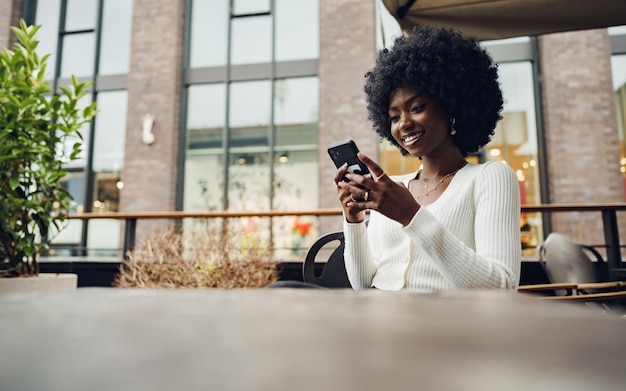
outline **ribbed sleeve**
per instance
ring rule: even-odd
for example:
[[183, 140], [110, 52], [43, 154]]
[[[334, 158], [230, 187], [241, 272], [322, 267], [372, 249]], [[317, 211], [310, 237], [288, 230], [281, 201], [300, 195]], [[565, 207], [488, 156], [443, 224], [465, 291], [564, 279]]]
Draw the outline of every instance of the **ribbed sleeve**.
[[[375, 212], [371, 213], [370, 222], [367, 230], [364, 224], [344, 224], [346, 239], [345, 259], [349, 278], [355, 289], [367, 288], [373, 285], [381, 289], [398, 290], [404, 288], [421, 291], [474, 288], [498, 288], [515, 289], [519, 281], [521, 257], [520, 230], [519, 226], [520, 206], [519, 188], [515, 174], [509, 166], [498, 162], [489, 162], [481, 165], [468, 164], [456, 174], [447, 188], [437, 201], [421, 208], [406, 227]], [[406, 182], [412, 175], [394, 178]]]
[[349, 280], [352, 287], [357, 290], [371, 288], [372, 279], [376, 271], [377, 266], [376, 259], [380, 257], [380, 254], [375, 254], [370, 248], [366, 227], [365, 223], [349, 223], [344, 219], [344, 229], [345, 245], [344, 256], [346, 269]]

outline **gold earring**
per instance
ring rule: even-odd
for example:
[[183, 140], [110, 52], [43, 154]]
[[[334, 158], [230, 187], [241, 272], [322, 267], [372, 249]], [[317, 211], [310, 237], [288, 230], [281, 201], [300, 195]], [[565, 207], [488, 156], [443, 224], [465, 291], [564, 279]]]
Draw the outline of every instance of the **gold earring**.
[[457, 131], [455, 127], [455, 122], [456, 122], [455, 118], [451, 118], [450, 121], [450, 135], [454, 136], [457, 132]]

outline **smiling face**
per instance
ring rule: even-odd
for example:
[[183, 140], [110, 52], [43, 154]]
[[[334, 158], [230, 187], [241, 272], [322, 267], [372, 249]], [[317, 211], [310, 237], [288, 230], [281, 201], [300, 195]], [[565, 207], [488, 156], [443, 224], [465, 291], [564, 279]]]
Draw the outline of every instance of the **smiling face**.
[[390, 96], [389, 115], [391, 126], [391, 134], [398, 144], [413, 156], [418, 157], [427, 157], [434, 154], [442, 153], [451, 147], [456, 149], [450, 134], [449, 114], [434, 99], [427, 97], [410, 87], [403, 86], [394, 90]]

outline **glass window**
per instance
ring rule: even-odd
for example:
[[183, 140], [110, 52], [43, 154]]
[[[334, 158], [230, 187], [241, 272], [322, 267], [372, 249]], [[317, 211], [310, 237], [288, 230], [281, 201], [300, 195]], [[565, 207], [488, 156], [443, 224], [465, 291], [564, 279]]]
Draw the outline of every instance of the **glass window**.
[[[499, 76], [504, 98], [504, 108], [502, 114], [503, 119], [498, 123], [491, 141], [485, 148], [485, 156], [487, 160], [498, 160], [506, 163], [513, 168], [517, 175], [519, 184], [522, 204], [541, 204], [538, 163], [536, 119], [532, 70], [530, 61], [499, 64]], [[534, 255], [534, 248], [543, 237], [541, 215], [537, 213], [530, 213], [521, 215], [520, 227], [522, 235], [522, 246], [526, 255]]]
[[184, 193], [184, 211], [201, 211], [224, 210], [222, 199], [224, 185], [223, 176], [223, 154], [221, 149], [211, 149], [209, 150], [203, 150], [187, 151], [185, 166]]
[[104, 4], [100, 53], [99, 75], [126, 74], [129, 69], [130, 45], [132, 30], [132, 19], [133, 1], [127, 0], [106, 0]]
[[[273, 186], [274, 191], [272, 205], [274, 210], [305, 210], [314, 209], [319, 206], [319, 183], [317, 131], [318, 125], [319, 92], [318, 79], [313, 77], [276, 80], [274, 89], [275, 133], [274, 171]], [[316, 220], [312, 216], [295, 217], [275, 219], [272, 226], [276, 256], [286, 259], [304, 255], [305, 251], [319, 235], [316, 230]]]
[[96, 146], [93, 156], [93, 171], [119, 171], [123, 168], [126, 128], [127, 91], [111, 91], [109, 92], [99, 92], [97, 99], [98, 114], [95, 123], [95, 137], [94, 141]]
[[[318, 81], [317, 77], [281, 79], [275, 81], [275, 88], [274, 92], [275, 100], [274, 105], [275, 115], [274, 120], [276, 125], [316, 123], [318, 119], [319, 97]], [[306, 137], [306, 143], [316, 143], [317, 137]], [[302, 143], [302, 138], [299, 142]]]
[[[95, 59], [99, 55], [98, 71], [104, 75], [117, 75], [128, 73], [132, 22], [133, 1], [125, 0], [48, 0], [36, 2], [35, 23], [42, 26], [39, 32], [40, 45], [37, 51], [41, 54], [52, 54], [48, 62], [49, 79], [59, 77], [66, 79], [74, 75], [82, 81], [94, 79]], [[119, 211], [120, 192], [123, 188], [121, 173], [124, 157], [127, 99], [127, 91], [98, 91], [97, 114], [93, 124], [85, 124], [80, 130], [82, 141], [77, 137], [69, 137], [58, 149], [69, 151], [77, 141], [83, 145], [78, 160], [68, 163], [66, 168], [71, 172], [63, 182], [75, 201], [71, 212], [92, 211]], [[120, 224], [114, 221], [90, 222], [87, 243], [81, 243], [83, 226], [81, 221], [72, 220], [66, 229], [55, 238], [54, 243], [72, 243], [76, 246], [96, 248], [99, 255], [103, 250], [108, 254], [114, 254], [119, 246]], [[92, 94], [88, 93], [80, 101], [77, 108], [81, 110], [91, 103]], [[55, 69], [57, 51], [62, 43], [60, 69]], [[93, 136], [93, 159], [87, 159], [88, 147]], [[65, 10], [65, 26], [59, 25], [61, 10]], [[93, 183], [93, 192], [85, 193], [85, 183]], [[98, 33], [100, 41], [100, 53], [95, 53]], [[92, 166], [86, 167], [88, 161], [92, 161]], [[99, 18], [100, 6], [103, 14]], [[102, 19], [102, 26], [97, 25]], [[58, 41], [59, 35], [63, 41]]]
[[58, 39], [60, 7], [60, 0], [50, 0], [48, 1], [38, 2], [36, 13], [36, 24], [41, 26], [37, 34], [39, 40], [39, 44], [37, 48], [37, 53], [41, 56], [46, 54], [50, 54], [47, 64], [47, 74], [46, 78], [50, 80], [54, 78], [56, 70], [57, 46]]
[[[124, 187], [122, 172], [124, 156], [126, 125], [127, 91], [120, 91], [100, 92], [97, 97], [98, 114], [95, 123], [93, 162], [93, 171], [94, 190], [91, 203], [93, 213], [119, 212], [120, 197]], [[92, 220], [89, 224], [89, 233], [87, 239], [87, 246], [90, 255], [116, 255], [120, 245], [121, 225], [121, 220]]]
[[119, 171], [102, 171], [94, 173], [94, 183], [93, 210], [94, 213], [112, 212], [118, 212], [119, 210], [120, 191], [123, 190], [123, 184]]
[[[51, 236], [51, 242], [53, 247], [57, 247], [59, 249], [49, 252], [53, 255], [60, 255], [65, 252], [60, 250], [67, 246], [76, 246], [80, 243], [82, 231], [82, 220], [66, 220], [64, 227], [60, 232], [56, 232], [54, 227], [50, 227], [52, 231]], [[84, 212], [84, 206], [83, 202], [84, 198], [85, 177], [83, 172], [69, 172], [61, 181], [62, 187], [71, 195], [73, 199], [70, 203], [69, 213], [80, 213]]]
[[258, 16], [254, 17], [241, 18], [232, 20], [231, 63], [234, 65], [271, 62], [272, 50], [272, 23], [271, 16]]
[[87, 238], [87, 247], [89, 256], [109, 256], [119, 258], [121, 255], [120, 231], [121, 232], [122, 221], [113, 219], [92, 219], [89, 224], [89, 234]]
[[[120, 244], [121, 230], [122, 220], [114, 219], [94, 219], [89, 222], [89, 229], [87, 240], [88, 255], [96, 255], [100, 256], [105, 255], [115, 256], [119, 252]], [[92, 209], [93, 213], [119, 212], [120, 191], [123, 190], [123, 183], [121, 179], [119, 171], [102, 171], [94, 173], [94, 191], [92, 199]]]
[[188, 91], [187, 114], [187, 140], [189, 149], [216, 148], [222, 148], [222, 132], [224, 127], [226, 115], [226, 93], [224, 84], [211, 84], [207, 85], [194, 85], [189, 87]]
[[229, 117], [230, 130], [228, 205], [229, 210], [263, 210], [269, 208], [269, 177], [268, 138], [271, 104], [271, 85], [269, 81], [256, 81], [232, 83], [230, 88]]
[[86, 80], [91, 80], [94, 72], [95, 38], [95, 33], [82, 33], [84, 34], [68, 35], [64, 36], [61, 70], [60, 78], [70, 78], [73, 74], [82, 81]]
[[96, 25], [97, 5], [97, 0], [67, 0], [67, 7], [65, 31], [71, 31], [91, 29], [95, 29]]
[[276, 14], [275, 19], [276, 27], [276, 61], [282, 61], [308, 59], [314, 59], [319, 57], [319, 7], [318, 0], [301, 0], [296, 2], [291, 0], [276, 0]]
[[270, 0], [233, 0], [233, 15], [241, 15], [259, 13], [270, 12]]
[[222, 198], [224, 185], [223, 176], [223, 157], [222, 138], [226, 115], [226, 88], [224, 84], [192, 85], [188, 90], [187, 115], [187, 151], [185, 165], [184, 192], [184, 211], [194, 211], [223, 210]]
[[[240, 129], [247, 135], [234, 137], [235, 140], [251, 137], [248, 129], [261, 126], [266, 127], [270, 124], [271, 94], [271, 86], [269, 80], [262, 80], [260, 81], [240, 82], [232, 83], [230, 87], [230, 102], [229, 123], [234, 133]], [[249, 140], [246, 144], [250, 144]]]
[[265, 152], [259, 149], [232, 149], [229, 156], [228, 203], [228, 210], [244, 211], [259, 210], [269, 210], [270, 202], [269, 203], [270, 170], [267, 148], [265, 148]]
[[192, 4], [190, 42], [190, 53], [189, 66], [193, 68], [215, 66], [222, 66], [226, 64], [227, 54], [227, 46], [229, 7], [229, 0], [193, 0]]
[[[302, 172], [314, 172], [317, 178], [317, 135], [319, 88], [316, 76], [281, 80], [249, 80], [243, 81], [228, 80], [226, 84], [193, 85], [188, 88], [184, 200], [184, 210], [226, 209], [231, 210], [259, 210], [293, 208], [294, 202], [311, 207], [318, 204], [318, 180], [308, 176], [304, 181]], [[286, 0], [192, 0], [189, 64], [190, 68], [248, 65], [237, 69], [238, 80], [248, 69], [253, 74], [274, 61], [315, 60], [319, 55], [319, 0], [290, 1]], [[291, 236], [293, 221], [289, 219], [245, 219], [244, 232], [264, 241], [273, 240], [274, 245], [290, 251], [294, 249]], [[204, 75], [206, 82], [218, 81]], [[217, 77], [216, 70], [210, 70], [212, 78]], [[227, 149], [223, 142], [224, 135], [228, 138]]]
[[311, 178], [311, 173], [317, 173], [317, 135], [318, 113], [318, 78], [295, 78], [280, 80], [275, 82], [275, 152], [274, 158], [275, 174], [274, 185], [282, 190], [275, 195], [274, 209], [308, 209], [318, 204], [318, 182], [317, 175]]
[[[76, 136], [66, 137], [63, 147], [66, 151], [71, 151], [73, 145], [77, 142], [81, 142], [81, 152], [78, 159], [73, 161], [68, 164], [68, 168], [85, 168], [86, 162], [87, 150], [90, 138], [90, 130], [91, 124], [86, 122], [79, 131], [82, 137], [82, 140]], [[78, 110], [82, 110], [92, 102], [90, 94], [87, 94], [79, 101], [77, 106]]]

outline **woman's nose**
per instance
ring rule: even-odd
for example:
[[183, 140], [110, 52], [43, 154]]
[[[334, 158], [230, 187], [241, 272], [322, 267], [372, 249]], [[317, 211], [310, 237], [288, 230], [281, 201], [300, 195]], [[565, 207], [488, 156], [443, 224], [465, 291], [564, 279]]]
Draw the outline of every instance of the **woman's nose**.
[[412, 126], [412, 121], [409, 114], [404, 113], [400, 115], [399, 128], [402, 130], [409, 128]]

